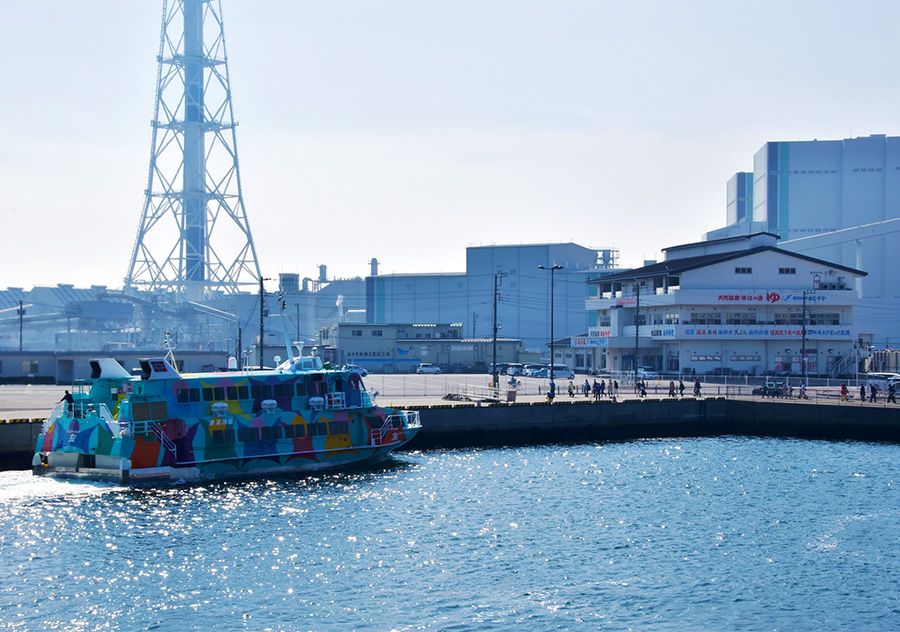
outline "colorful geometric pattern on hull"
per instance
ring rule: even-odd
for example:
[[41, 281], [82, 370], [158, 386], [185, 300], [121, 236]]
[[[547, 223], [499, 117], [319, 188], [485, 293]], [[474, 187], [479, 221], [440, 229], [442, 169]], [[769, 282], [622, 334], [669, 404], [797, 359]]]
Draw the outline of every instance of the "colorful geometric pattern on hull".
[[323, 369], [318, 358], [297, 358], [271, 370], [181, 375], [165, 357], [141, 360], [142, 376], [133, 378], [112, 359], [92, 360], [92, 384], [73, 394], [73, 402], [60, 402], [46, 421], [36, 445], [32, 471], [38, 475], [108, 479], [132, 484], [248, 476], [272, 473], [314, 471], [381, 459], [413, 438], [420, 428], [418, 412], [376, 407], [357, 373]]

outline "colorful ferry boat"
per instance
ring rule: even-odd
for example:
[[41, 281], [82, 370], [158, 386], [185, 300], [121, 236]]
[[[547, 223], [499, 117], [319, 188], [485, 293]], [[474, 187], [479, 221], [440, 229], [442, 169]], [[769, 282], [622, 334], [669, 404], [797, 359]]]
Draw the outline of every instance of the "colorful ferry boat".
[[326, 370], [318, 357], [298, 357], [269, 370], [180, 374], [171, 356], [141, 360], [141, 376], [132, 376], [112, 358], [91, 361], [92, 375], [90, 384], [73, 393], [72, 402], [61, 401], [47, 419], [38, 438], [32, 467], [36, 475], [109, 479], [133, 484], [199, 480], [285, 472], [301, 472], [335, 468], [355, 463], [378, 461], [413, 438], [421, 427], [418, 412], [376, 407], [357, 372]]

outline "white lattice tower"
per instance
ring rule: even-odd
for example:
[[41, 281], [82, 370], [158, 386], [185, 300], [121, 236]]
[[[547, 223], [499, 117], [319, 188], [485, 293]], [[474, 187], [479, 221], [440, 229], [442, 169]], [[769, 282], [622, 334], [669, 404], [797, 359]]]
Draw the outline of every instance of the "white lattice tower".
[[148, 180], [143, 210], [125, 283], [126, 287], [154, 290], [170, 290], [196, 297], [210, 291], [237, 292], [242, 286], [256, 284], [260, 275], [253, 240], [242, 197], [236, 137], [220, 0], [164, 0]]

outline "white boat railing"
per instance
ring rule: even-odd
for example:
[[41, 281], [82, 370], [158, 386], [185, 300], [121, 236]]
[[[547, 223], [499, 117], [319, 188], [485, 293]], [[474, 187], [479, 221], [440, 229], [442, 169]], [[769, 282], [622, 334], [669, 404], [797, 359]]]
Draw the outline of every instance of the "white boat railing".
[[412, 411], [403, 410], [387, 416], [381, 428], [372, 428], [370, 434], [370, 443], [374, 446], [383, 445], [385, 437], [389, 435], [394, 430], [398, 430], [404, 428], [417, 428], [421, 427], [419, 415], [419, 411]]
[[64, 400], [55, 405], [47, 419], [44, 422], [42, 428], [42, 433], [47, 433], [51, 425], [57, 421], [61, 417], [68, 413], [68, 404]]

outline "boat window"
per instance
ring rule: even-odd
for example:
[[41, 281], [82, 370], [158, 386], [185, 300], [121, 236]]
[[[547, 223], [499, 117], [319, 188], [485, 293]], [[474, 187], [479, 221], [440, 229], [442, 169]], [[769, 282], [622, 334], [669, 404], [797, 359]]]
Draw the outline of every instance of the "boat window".
[[150, 412], [149, 404], [144, 402], [132, 402], [132, 417], [134, 421], [144, 421], [150, 418]]
[[395, 429], [398, 429], [402, 427], [402, 420], [398, 417], [393, 417], [391, 420], [391, 427]]
[[280, 438], [279, 426], [267, 426], [260, 428], [261, 438], [262, 441], [267, 441], [276, 440]]
[[292, 394], [290, 388], [288, 384], [279, 383], [274, 385], [273, 386], [273, 397], [278, 398], [290, 397]]
[[203, 401], [205, 402], [214, 401], [214, 389], [211, 387], [203, 387]]
[[332, 421], [329, 425], [329, 434], [335, 435], [336, 434], [347, 434], [349, 430], [349, 425], [347, 421]]
[[343, 390], [343, 381], [340, 377], [336, 377], [334, 380], [333, 387], [333, 392], [342, 392]]
[[182, 404], [189, 403], [189, 389], [177, 389], [176, 392], [176, 398], [177, 402]]
[[318, 422], [314, 423], [309, 423], [309, 430], [310, 436], [323, 436], [327, 434], [327, 425], [323, 422]]
[[214, 387], [215, 401], [221, 401], [225, 400], [225, 387]]
[[226, 390], [227, 390], [227, 400], [235, 400], [239, 399], [238, 394], [238, 388], [235, 386], [228, 386]]
[[212, 431], [212, 439], [214, 443], [234, 443], [234, 432], [232, 428], [225, 428]]
[[283, 428], [283, 434], [285, 438], [293, 438], [294, 436], [294, 425], [285, 425]]
[[201, 394], [199, 388], [190, 388], [189, 391], [189, 398], [192, 403], [201, 401]]
[[252, 384], [251, 389], [252, 399], [259, 399], [262, 397], [261, 388], [261, 384]]
[[296, 438], [305, 438], [307, 435], [307, 426], [302, 424], [298, 424], [293, 426]]
[[238, 429], [238, 437], [240, 441], [245, 442], [250, 442], [259, 441], [259, 429], [252, 427], [244, 427]]
[[243, 400], [249, 399], [249, 391], [248, 386], [244, 385], [242, 386], [238, 386], [238, 399]]
[[299, 379], [296, 383], [296, 394], [302, 397], [307, 395], [307, 389], [305, 381]]

